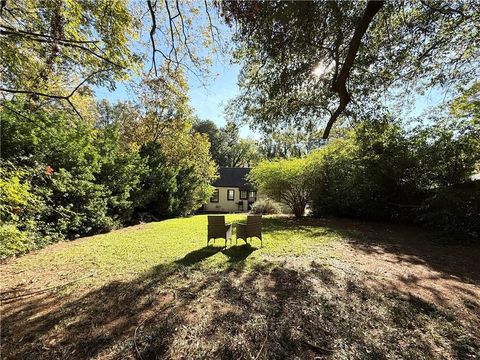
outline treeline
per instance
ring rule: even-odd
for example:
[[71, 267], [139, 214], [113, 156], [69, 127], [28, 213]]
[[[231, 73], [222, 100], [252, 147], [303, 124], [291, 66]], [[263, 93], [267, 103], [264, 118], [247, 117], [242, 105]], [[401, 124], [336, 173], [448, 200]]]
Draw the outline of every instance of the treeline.
[[[472, 176], [478, 169], [480, 158], [480, 110], [474, 96], [457, 99], [452, 105], [449, 115], [423, 126], [407, 129], [391, 118], [361, 122], [340, 137], [331, 141], [326, 145], [304, 157], [262, 162], [251, 173], [252, 179], [259, 184], [260, 190], [274, 198], [288, 204], [297, 217], [303, 215], [307, 203], [313, 216], [341, 216], [365, 219], [410, 222], [418, 223], [439, 231], [447, 238], [465, 242], [480, 241], [480, 182], [472, 180]], [[480, 87], [477, 83], [473, 88], [477, 94]]]
[[0, 258], [22, 253], [61, 239], [70, 239], [104, 232], [148, 218], [159, 219], [188, 214], [197, 209], [211, 194], [211, 183], [216, 173], [215, 165], [210, 156], [208, 138], [192, 130], [193, 119], [185, 95], [151, 91], [148, 102], [110, 104], [106, 102], [96, 102], [90, 97], [79, 99], [87, 104], [81, 119], [70, 111], [54, 106], [38, 107], [38, 103], [26, 98], [18, 98], [2, 104], [1, 123], [2, 164], [0, 176], [0, 209], [2, 220], [0, 227]]
[[466, 131], [462, 133], [437, 125], [409, 134], [400, 127], [389, 122], [376, 122], [362, 124], [344, 138], [332, 142], [322, 150], [312, 153], [308, 159], [312, 177], [311, 206], [314, 216], [333, 215], [375, 220], [389, 220], [418, 223], [439, 231], [449, 238], [466, 242], [480, 239], [480, 184], [463, 185], [469, 182], [479, 156], [479, 132]]

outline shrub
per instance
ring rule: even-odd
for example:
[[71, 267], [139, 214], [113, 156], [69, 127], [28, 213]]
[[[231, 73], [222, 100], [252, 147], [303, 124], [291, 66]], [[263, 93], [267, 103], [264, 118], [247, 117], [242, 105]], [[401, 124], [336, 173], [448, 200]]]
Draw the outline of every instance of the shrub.
[[446, 240], [455, 240], [467, 243], [480, 243], [480, 181], [477, 182], [454, 187], [438, 189], [434, 191], [423, 201], [418, 213], [418, 221], [422, 224], [432, 229], [441, 231]]
[[286, 204], [292, 211], [296, 217], [301, 217], [304, 213], [308, 198], [310, 194], [310, 182], [306, 172], [308, 170], [305, 158], [296, 158], [273, 161], [263, 161], [253, 168], [250, 173], [249, 177], [252, 182], [258, 185], [259, 191], [276, 200]]
[[282, 212], [281, 204], [278, 203], [268, 198], [263, 198], [265, 199], [260, 199], [255, 202], [252, 204], [250, 212], [254, 214], [277, 214]]
[[32, 235], [24, 231], [19, 230], [14, 224], [8, 224], [6, 225], [0, 225], [0, 259], [4, 259], [11, 256], [21, 254], [35, 248], [35, 244], [32, 238]]
[[474, 132], [456, 127], [454, 132], [448, 124], [441, 124], [408, 133], [387, 119], [376, 123], [361, 123], [344, 138], [332, 141], [324, 147], [310, 154], [307, 159], [312, 184], [311, 203], [314, 215], [336, 215], [377, 220], [400, 220], [420, 223], [443, 232], [450, 237], [463, 241], [478, 237], [479, 210], [478, 205], [478, 189], [470, 192], [458, 189], [459, 184], [467, 182], [479, 158], [478, 141]]

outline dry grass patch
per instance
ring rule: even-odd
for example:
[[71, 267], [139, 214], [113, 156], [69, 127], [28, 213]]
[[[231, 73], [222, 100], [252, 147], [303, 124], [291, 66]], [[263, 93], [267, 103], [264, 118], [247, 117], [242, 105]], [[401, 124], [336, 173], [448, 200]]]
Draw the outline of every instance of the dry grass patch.
[[[310, 220], [296, 221], [286, 218], [266, 218], [264, 248], [258, 248], [258, 244], [233, 246], [226, 249], [203, 246], [204, 217], [186, 218], [199, 233], [180, 238], [184, 230], [173, 228], [190, 223], [179, 221], [171, 229], [169, 224], [149, 224], [140, 230], [132, 229], [62, 245], [56, 250], [49, 249], [3, 265], [2, 277], [13, 290], [20, 282], [15, 270], [23, 266], [24, 273], [33, 274], [36, 270], [26, 265], [38, 266], [44, 270], [73, 254], [83, 253], [86, 257], [64, 264], [64, 271], [80, 276], [88, 271], [89, 257], [83, 247], [91, 243], [92, 250], [102, 246], [112, 252], [99, 262], [98, 277], [57, 292], [48, 292], [2, 303], [2, 355], [6, 358], [67, 359], [97, 358], [106, 359], [170, 359], [194, 358], [223, 359], [322, 358], [341, 359], [351, 358], [380, 359], [413, 358], [417, 359], [480, 358], [480, 340], [476, 325], [479, 320], [478, 281], [467, 270], [463, 273], [445, 258], [437, 263], [428, 259], [420, 248], [416, 256], [409, 254], [411, 243], [401, 239], [410, 228], [389, 228], [382, 224], [369, 224], [340, 220]], [[429, 280], [433, 289], [444, 276], [451, 286], [470, 286], [461, 310], [431, 298], [424, 293], [415, 294], [418, 285], [411, 281], [409, 291], [395, 285], [401, 267], [413, 273], [429, 269], [443, 275]], [[155, 250], [156, 254], [130, 254], [115, 256], [115, 243], [122, 248], [127, 240], [121, 236], [135, 239], [130, 248]], [[127, 272], [129, 261], [143, 257], [142, 265], [132, 263], [130, 268], [148, 267], [142, 272]], [[59, 278], [49, 279], [51, 272], [38, 272], [38, 283], [47, 284]], [[181, 242], [169, 250], [162, 241], [171, 237]], [[466, 260], [478, 249], [463, 248]], [[425, 243], [421, 245], [437, 252], [436, 243]], [[102, 272], [109, 266], [115, 269], [115, 275]], [[163, 227], [170, 230], [168, 236], [159, 232]], [[52, 261], [41, 265], [37, 258]], [[396, 263], [396, 255], [404, 260]], [[442, 261], [445, 272], [439, 271]]]

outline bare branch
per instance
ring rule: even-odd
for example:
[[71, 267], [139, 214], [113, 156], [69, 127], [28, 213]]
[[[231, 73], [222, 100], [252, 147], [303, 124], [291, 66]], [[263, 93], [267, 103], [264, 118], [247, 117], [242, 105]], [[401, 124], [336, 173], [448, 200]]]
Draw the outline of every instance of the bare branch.
[[219, 28], [214, 25], [213, 24], [210, 13], [208, 9], [208, 5], [207, 0], [204, 0], [205, 11], [207, 15], [209, 23], [209, 25], [212, 41], [213, 42], [215, 38], [215, 37], [213, 32], [214, 28], [217, 33], [218, 36], [219, 32]]
[[147, 0], [147, 2], [149, 10], [151, 16], [152, 24], [150, 31], [150, 39], [152, 46], [153, 51], [152, 52], [152, 65], [154, 69], [156, 77], [157, 75], [158, 77], [156, 62], [155, 56], [156, 50], [157, 52], [154, 37], [157, 28], [156, 19], [154, 8], [155, 8], [156, 4], [152, 5], [151, 0]]
[[164, 0], [169, 19], [170, 35], [172, 44], [171, 45], [169, 56], [171, 56], [173, 52], [175, 58], [175, 62], [176, 62], [178, 66], [178, 56], [175, 44], [175, 42], [174, 21], [173, 23], [174, 18], [172, 18], [170, 10], [168, 4], [168, 0]]
[[356, 27], [352, 38], [350, 42], [345, 61], [337, 77], [332, 85], [332, 91], [336, 92], [339, 95], [340, 101], [339, 105], [336, 110], [330, 118], [323, 133], [323, 138], [327, 139], [334, 123], [345, 109], [348, 104], [351, 100], [350, 94], [348, 92], [346, 83], [358, 52], [362, 37], [366, 32], [374, 17], [383, 6], [385, 1], [378, 1], [370, 0], [367, 4], [365, 11], [362, 17], [359, 21]]
[[[4, 30], [0, 30], [0, 35], [10, 35], [21, 36], [24, 38], [34, 41], [42, 43], [50, 43], [54, 42], [57, 44], [62, 46], [76, 48], [87, 52], [107, 63], [120, 68], [126, 68], [123, 66], [118, 64], [111, 61], [111, 60], [104, 56], [83, 45], [82, 46], [83, 42], [79, 42], [75, 41], [58, 39], [57, 40], [48, 38], [34, 37], [27, 34], [20, 34], [14, 33]], [[89, 42], [86, 44], [95, 44], [95, 42]], [[101, 50], [97, 46], [97, 49]]]
[[0, 35], [22, 36], [27, 35], [29, 36], [29, 39], [36, 41], [40, 41], [33, 38], [45, 38], [40, 42], [48, 42], [47, 38], [51, 42], [75, 43], [82, 44], [89, 44], [98, 43], [98, 40], [79, 40], [60, 38], [56, 38], [53, 36], [46, 34], [37, 33], [23, 30], [16, 29], [13, 27], [2, 25], [0, 27], [6, 30], [0, 30]]
[[176, 7], [181, 20], [182, 32], [184, 39], [184, 44], [185, 46], [191, 61], [195, 61], [195, 59], [192, 53], [188, 44], [188, 38], [185, 29], [186, 28], [185, 26], [184, 19], [182, 15], [181, 11], [179, 7], [179, 3], [178, 0], [176, 0]]
[[26, 94], [49, 98], [51, 99], [66, 100], [70, 106], [79, 117], [83, 119], [80, 113], [75, 107], [73, 103], [71, 102], [71, 98], [79, 88], [83, 85], [94, 76], [102, 72], [108, 71], [112, 69], [101, 69], [90, 74], [84, 79], [67, 95], [58, 95], [41, 92], [30, 90], [20, 90], [16, 89], [0, 88], [0, 92], [3, 92], [15, 94]]

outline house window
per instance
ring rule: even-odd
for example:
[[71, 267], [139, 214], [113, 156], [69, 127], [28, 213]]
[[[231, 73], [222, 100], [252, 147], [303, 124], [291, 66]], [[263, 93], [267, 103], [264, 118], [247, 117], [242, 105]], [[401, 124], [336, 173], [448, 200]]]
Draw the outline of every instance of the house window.
[[250, 191], [249, 194], [249, 201], [256, 201], [257, 194], [256, 191]]
[[232, 201], [234, 200], [234, 193], [235, 193], [234, 189], [228, 189], [227, 192], [227, 200]]
[[248, 198], [248, 192], [245, 190], [241, 190], [240, 193], [240, 199], [243, 200], [247, 200]]
[[217, 189], [215, 189], [210, 199], [210, 202], [213, 203], [218, 203], [219, 201], [219, 190]]

